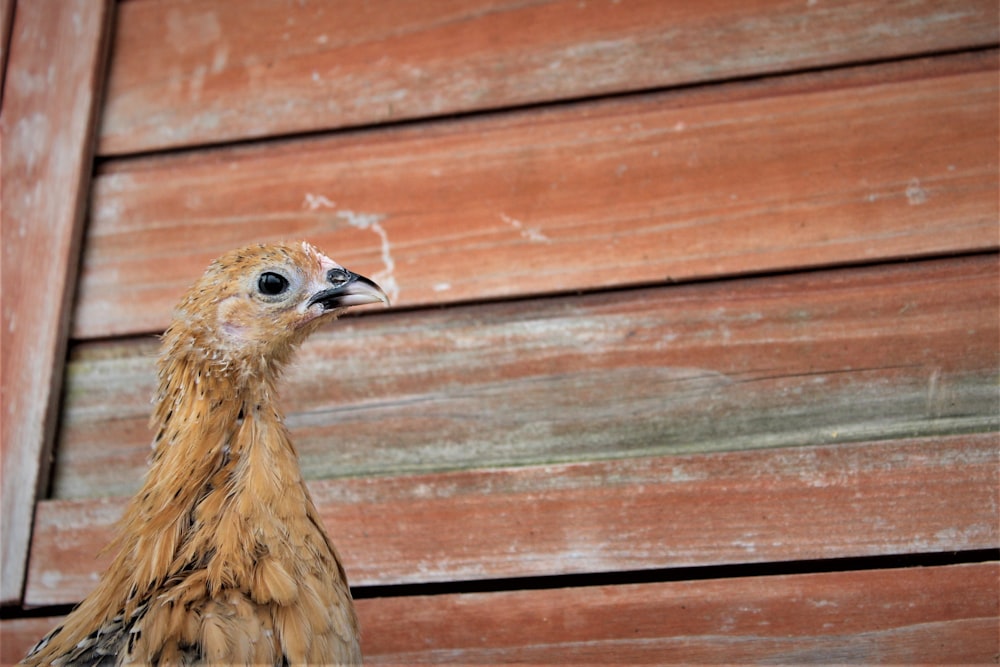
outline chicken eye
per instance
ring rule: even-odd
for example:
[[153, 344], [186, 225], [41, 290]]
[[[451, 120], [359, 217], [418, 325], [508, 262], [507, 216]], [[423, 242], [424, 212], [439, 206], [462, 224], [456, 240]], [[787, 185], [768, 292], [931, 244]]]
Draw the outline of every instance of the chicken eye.
[[260, 275], [257, 285], [260, 292], [265, 295], [270, 296], [276, 296], [287, 290], [289, 283], [287, 279], [279, 274], [272, 272], [265, 272]]

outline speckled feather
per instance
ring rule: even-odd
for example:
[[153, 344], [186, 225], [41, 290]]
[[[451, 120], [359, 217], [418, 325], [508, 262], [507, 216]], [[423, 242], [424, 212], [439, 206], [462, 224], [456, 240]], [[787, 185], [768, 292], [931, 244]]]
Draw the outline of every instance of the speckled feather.
[[[26, 656], [23, 665], [227, 664], [327, 664], [360, 662], [359, 628], [345, 573], [300, 473], [296, 451], [285, 428], [274, 390], [281, 371], [300, 342], [314, 329], [350, 305], [387, 300], [372, 282], [348, 273], [309, 244], [258, 245], [233, 251], [216, 260], [178, 305], [173, 322], [164, 335], [158, 370], [159, 386], [151, 421], [155, 435], [152, 462], [143, 486], [127, 507], [114, 543], [117, 555], [93, 592]], [[284, 292], [270, 295], [260, 276], [274, 272], [284, 281]]]

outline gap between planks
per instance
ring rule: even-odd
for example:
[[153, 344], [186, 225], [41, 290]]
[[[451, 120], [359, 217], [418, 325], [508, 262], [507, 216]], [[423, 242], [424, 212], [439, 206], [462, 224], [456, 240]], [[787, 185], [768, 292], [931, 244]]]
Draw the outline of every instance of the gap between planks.
[[[763, 562], [995, 548], [998, 543], [996, 466], [998, 462], [997, 433], [910, 440], [633, 459], [507, 469], [312, 482], [309, 486], [329, 532], [338, 545], [353, 585], [361, 586]], [[113, 498], [83, 501], [43, 501], [38, 508], [26, 603], [42, 606], [77, 602], [91, 587], [110, 555], [90, 560], [108, 541], [125, 499]]]
[[[834, 443], [997, 429], [995, 374], [1000, 366], [1000, 317], [996, 254], [658, 288], [386, 314], [340, 320], [308, 341], [289, 370], [281, 394], [306, 479], [315, 479], [733, 449]], [[53, 477], [55, 498], [132, 494], [140, 484], [149, 450], [148, 401], [155, 388], [155, 340], [78, 344], [69, 363], [62, 426]]]
[[[368, 599], [358, 600], [366, 660], [372, 664], [446, 662], [691, 662], [808, 662], [841, 663], [990, 662], [998, 652], [998, 563], [990, 562], [918, 568], [797, 574], [763, 577], [486, 593]], [[0, 663], [13, 663], [60, 618], [3, 619]]]
[[991, 53], [892, 66], [734, 87], [710, 95], [689, 91], [446, 123], [108, 163], [97, 178], [73, 335], [86, 338], [162, 330], [179, 295], [213, 258], [239, 244], [299, 236], [315, 242], [343, 264], [397, 285], [399, 305], [412, 306], [603, 288], [857, 262], [995, 249], [997, 110], [996, 57]]

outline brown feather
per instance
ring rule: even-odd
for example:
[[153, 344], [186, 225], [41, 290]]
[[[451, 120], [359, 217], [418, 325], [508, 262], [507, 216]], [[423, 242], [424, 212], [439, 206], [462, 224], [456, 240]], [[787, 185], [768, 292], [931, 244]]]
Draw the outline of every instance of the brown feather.
[[[150, 423], [155, 434], [152, 461], [142, 489], [129, 503], [110, 548], [117, 554], [94, 591], [21, 664], [252, 664], [359, 663], [361, 659], [357, 620], [343, 568], [302, 479], [296, 455], [274, 397], [280, 372], [299, 343], [319, 325], [341, 311], [328, 272], [338, 265], [305, 243], [251, 247], [234, 251], [215, 261], [179, 304], [173, 322], [164, 335], [158, 373], [159, 386]], [[348, 304], [386, 299], [367, 279], [360, 279], [344, 288], [354, 295]], [[287, 289], [276, 295], [266, 291], [259, 277], [269, 271], [284, 277]]]

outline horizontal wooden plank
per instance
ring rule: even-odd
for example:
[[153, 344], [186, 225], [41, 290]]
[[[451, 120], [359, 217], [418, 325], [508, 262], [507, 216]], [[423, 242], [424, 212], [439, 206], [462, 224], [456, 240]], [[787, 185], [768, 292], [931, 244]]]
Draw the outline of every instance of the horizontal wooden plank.
[[[631, 570], [687, 566], [994, 548], [999, 542], [996, 433], [945, 438], [632, 459], [599, 462], [313, 482], [310, 487], [328, 529], [338, 545], [354, 586]], [[120, 498], [76, 501], [43, 501], [38, 506], [26, 602], [38, 605], [74, 603], [90, 589], [108, 557], [91, 559], [106, 542], [124, 501]]]
[[[922, 568], [805, 574], [562, 589], [362, 599], [357, 601], [366, 661], [373, 664], [453, 663], [552, 663], [695, 662], [866, 663], [987, 663], [998, 654], [998, 563], [983, 563]], [[60, 620], [53, 617], [1, 621], [0, 664], [12, 664]]]
[[[3, 396], [0, 437], [2, 445], [2, 576], [0, 580], [0, 604], [19, 603], [24, 581], [33, 509], [37, 491], [46, 487], [47, 460], [53, 443], [74, 292], [93, 157], [96, 120], [110, 30], [111, 0], [36, 0], [20, 3], [12, 25], [0, 20], [0, 44], [6, 52], [8, 26], [11, 30], [6, 75], [0, 74], [3, 89], [0, 134], [4, 137], [1, 168], [3, 223], [0, 227], [3, 301], [0, 342], [3, 352], [0, 392]], [[11, 2], [0, 8], [0, 14], [9, 19], [14, 9]]]
[[14, 665], [23, 658], [39, 639], [56, 626], [62, 620], [62, 616], [44, 617], [5, 618], [0, 621], [0, 665]]
[[181, 293], [215, 256], [247, 241], [308, 237], [345, 265], [379, 279], [399, 306], [615, 286], [997, 247], [998, 87], [995, 52], [684, 91], [292, 141], [111, 162], [96, 180], [74, 328], [77, 338], [160, 331]]
[[121, 4], [100, 149], [105, 155], [138, 152], [549, 101], [982, 46], [999, 42], [994, 3], [984, 0], [930, 0], [884, 5], [843, 1], [832, 5], [775, 0], [753, 3], [695, 3], [652, 0], [605, 3], [565, 0], [526, 3], [512, 0], [385, 2], [290, 3], [280, 0], [175, 2], [157, 0]]
[[996, 562], [946, 567], [831, 573], [552, 590], [361, 600], [359, 606], [367, 661], [375, 664], [450, 663], [699, 663], [866, 664], [880, 663], [991, 662], [998, 653], [998, 568]]
[[[996, 255], [579, 296], [345, 318], [308, 340], [281, 390], [290, 425], [308, 479], [697, 451], [839, 442], [998, 429], [996, 376], [1000, 368], [1000, 291]], [[53, 483], [56, 498], [133, 494], [145, 470], [151, 438], [147, 423], [155, 381], [155, 340], [77, 345], [70, 359]]]

